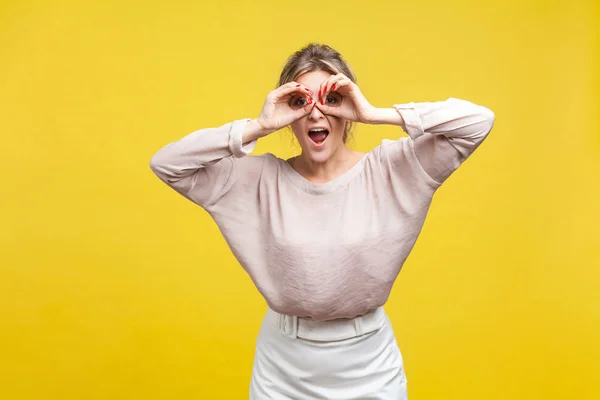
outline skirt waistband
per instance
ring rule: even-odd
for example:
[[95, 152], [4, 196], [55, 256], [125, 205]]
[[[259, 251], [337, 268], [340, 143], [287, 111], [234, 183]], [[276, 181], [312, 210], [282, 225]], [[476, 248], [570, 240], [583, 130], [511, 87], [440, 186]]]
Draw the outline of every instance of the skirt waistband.
[[347, 339], [363, 335], [377, 330], [385, 325], [385, 313], [383, 307], [379, 307], [374, 310], [364, 315], [353, 318], [332, 320], [328, 321], [316, 321], [300, 317], [281, 314], [269, 309], [268, 312], [271, 313], [277, 326], [281, 333], [292, 338], [300, 338], [318, 341], [333, 341]]

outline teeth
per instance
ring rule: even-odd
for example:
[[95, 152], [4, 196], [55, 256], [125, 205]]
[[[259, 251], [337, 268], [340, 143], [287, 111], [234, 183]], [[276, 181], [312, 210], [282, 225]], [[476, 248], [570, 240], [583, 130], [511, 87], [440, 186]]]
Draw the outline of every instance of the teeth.
[[315, 128], [317, 129], [312, 129], [309, 131], [314, 132], [319, 132], [326, 131], [326, 129], [322, 128]]

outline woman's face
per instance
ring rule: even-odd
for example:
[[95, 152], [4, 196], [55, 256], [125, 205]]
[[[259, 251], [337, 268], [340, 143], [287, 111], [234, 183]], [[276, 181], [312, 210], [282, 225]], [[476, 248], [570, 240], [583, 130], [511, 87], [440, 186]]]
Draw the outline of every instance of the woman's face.
[[[302, 149], [302, 153], [316, 163], [325, 163], [339, 148], [344, 146], [343, 138], [345, 125], [346, 121], [341, 118], [323, 114], [316, 105], [317, 98], [313, 98], [313, 106], [309, 114], [295, 121], [290, 125]], [[319, 70], [300, 75], [295, 81], [302, 84], [310, 89], [314, 92], [316, 97], [320, 89], [320, 85], [333, 74]], [[341, 103], [341, 96], [335, 92], [330, 92], [325, 100], [331, 107]], [[290, 105], [294, 108], [302, 107], [306, 104], [304, 98], [298, 96], [291, 99]]]

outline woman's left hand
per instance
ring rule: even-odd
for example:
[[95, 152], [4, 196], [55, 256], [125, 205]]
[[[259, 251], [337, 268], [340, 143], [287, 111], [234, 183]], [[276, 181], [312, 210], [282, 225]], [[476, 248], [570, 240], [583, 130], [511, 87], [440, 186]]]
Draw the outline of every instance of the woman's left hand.
[[376, 107], [372, 106], [364, 96], [356, 84], [343, 74], [339, 73], [330, 77], [321, 84], [320, 90], [315, 106], [325, 114], [338, 117], [355, 122], [370, 123], [376, 112]]

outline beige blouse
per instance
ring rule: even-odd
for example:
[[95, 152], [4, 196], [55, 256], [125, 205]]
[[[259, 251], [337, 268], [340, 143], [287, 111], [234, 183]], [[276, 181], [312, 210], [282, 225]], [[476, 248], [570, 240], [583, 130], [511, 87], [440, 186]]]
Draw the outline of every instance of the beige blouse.
[[203, 208], [212, 216], [236, 258], [252, 280], [270, 308], [280, 313], [324, 320], [362, 315], [385, 303], [395, 281], [421, 230], [434, 193], [451, 173], [476, 149], [492, 129], [495, 115], [489, 109], [464, 100], [450, 98], [444, 101], [402, 104], [393, 106], [403, 117], [408, 137], [384, 141], [366, 155], [346, 173], [324, 184], [313, 184], [297, 172], [285, 161], [270, 153], [250, 157], [256, 142], [242, 144], [242, 134], [248, 119], [237, 120], [218, 127], [197, 130], [159, 150], [151, 159], [150, 167], [159, 178], [179, 193]]

